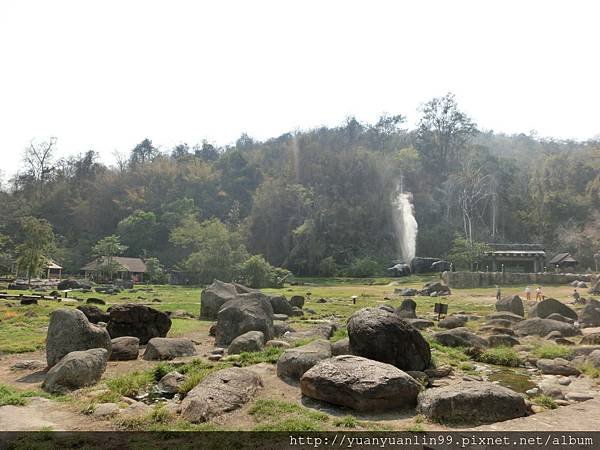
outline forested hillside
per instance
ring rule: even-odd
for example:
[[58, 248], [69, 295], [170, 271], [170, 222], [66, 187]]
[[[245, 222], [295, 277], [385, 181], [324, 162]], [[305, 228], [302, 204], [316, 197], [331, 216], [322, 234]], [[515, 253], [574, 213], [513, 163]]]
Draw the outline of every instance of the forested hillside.
[[382, 272], [398, 254], [392, 219], [392, 196], [402, 176], [404, 189], [413, 193], [415, 212], [419, 226], [417, 256], [446, 256], [459, 241], [472, 246], [479, 242], [541, 242], [549, 252], [566, 251], [576, 254], [583, 268], [593, 266], [593, 255], [600, 242], [600, 143], [547, 140], [525, 135], [507, 135], [478, 130], [474, 120], [462, 113], [451, 94], [425, 103], [418, 127], [408, 130], [403, 116], [384, 116], [375, 124], [363, 124], [352, 118], [337, 127], [291, 132], [260, 143], [243, 134], [234, 146], [217, 148], [206, 142], [158, 149], [148, 136], [113, 168], [102, 164], [93, 149], [59, 161], [52, 154], [61, 141], [35, 142], [26, 150], [22, 171], [3, 186], [0, 196], [0, 252], [5, 270], [23, 242], [23, 219], [30, 216], [49, 221], [55, 238], [49, 256], [74, 272], [92, 257], [92, 247], [104, 237], [114, 235], [128, 248], [122, 254], [156, 258], [168, 269], [185, 270], [195, 281], [208, 282], [214, 277], [234, 278], [253, 255], [262, 255], [272, 265], [287, 268], [297, 275], [368, 275]]

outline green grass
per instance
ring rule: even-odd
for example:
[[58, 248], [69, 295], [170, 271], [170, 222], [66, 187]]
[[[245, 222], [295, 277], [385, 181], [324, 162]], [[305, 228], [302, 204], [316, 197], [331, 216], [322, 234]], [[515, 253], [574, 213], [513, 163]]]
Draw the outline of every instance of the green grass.
[[111, 378], [105, 381], [108, 388], [113, 392], [122, 396], [131, 397], [135, 396], [139, 391], [143, 389], [154, 381], [153, 371], [133, 371], [135, 372]]
[[426, 431], [425, 427], [421, 424], [419, 423], [415, 423], [417, 424], [413, 424], [405, 428], [405, 431], [409, 432], [418, 433], [422, 433]]
[[577, 368], [583, 373], [591, 378], [599, 378], [600, 376], [600, 370], [593, 365], [589, 362], [585, 362], [583, 363], [578, 365]]
[[556, 409], [558, 406], [554, 399], [553, 398], [546, 395], [541, 395], [534, 397], [530, 400], [534, 403], [540, 406], [550, 409]]
[[250, 408], [249, 413], [253, 420], [258, 424], [252, 430], [257, 431], [324, 431], [324, 423], [329, 421], [329, 416], [323, 413], [305, 408], [296, 404], [276, 400], [258, 399]]
[[41, 397], [50, 398], [51, 396], [45, 393], [36, 391], [21, 391], [4, 384], [0, 384], [0, 406], [10, 405], [17, 406], [23, 406], [27, 404], [27, 399], [31, 397]]
[[449, 347], [442, 345], [437, 342], [428, 339], [432, 352], [432, 358], [436, 367], [442, 365], [450, 365], [457, 368], [461, 362], [469, 361], [470, 359], [465, 353], [464, 349], [460, 347]]
[[537, 346], [532, 349], [531, 354], [538, 358], [543, 359], [565, 358], [572, 354], [572, 349], [567, 346], [550, 343], [545, 343]]
[[330, 339], [331, 342], [333, 343], [346, 338], [348, 337], [348, 334], [347, 329], [344, 325], [337, 330], [336, 331]]
[[478, 360], [484, 363], [504, 366], [511, 367], [519, 367], [523, 363], [519, 357], [516, 351], [509, 347], [498, 347], [486, 350], [479, 356]]
[[360, 423], [355, 417], [348, 415], [347, 415], [340, 418], [334, 420], [334, 424], [336, 427], [353, 429], [359, 427]]
[[231, 355], [227, 357], [226, 362], [235, 362], [239, 366], [245, 367], [246, 366], [262, 363], [266, 363], [275, 364], [281, 355], [285, 350], [284, 348], [274, 347], [269, 347], [264, 350], [259, 352], [243, 352], [237, 355]]

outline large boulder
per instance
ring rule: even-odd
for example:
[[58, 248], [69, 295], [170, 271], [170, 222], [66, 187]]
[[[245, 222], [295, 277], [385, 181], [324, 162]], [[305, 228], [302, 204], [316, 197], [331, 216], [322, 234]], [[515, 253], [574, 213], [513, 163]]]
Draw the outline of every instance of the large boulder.
[[274, 314], [283, 314], [288, 316], [292, 315], [292, 306], [287, 300], [285, 296], [275, 296], [269, 298], [270, 302], [273, 309]]
[[583, 337], [580, 342], [580, 345], [600, 345], [600, 332], [595, 332], [597, 333], [593, 333], [583, 336]]
[[600, 302], [592, 301], [582, 308], [579, 313], [579, 322], [582, 328], [594, 327], [600, 327]]
[[430, 271], [433, 272], [441, 272], [450, 271], [451, 269], [451, 263], [447, 261], [443, 260], [441, 260], [435, 262], [431, 264]]
[[219, 309], [223, 306], [223, 304], [237, 296], [238, 292], [235, 285], [217, 280], [215, 280], [212, 284], [201, 291], [201, 303], [200, 318], [207, 320], [216, 320]]
[[264, 334], [260, 331], [249, 331], [235, 338], [231, 343], [228, 348], [228, 354], [239, 354], [243, 352], [256, 352], [261, 351], [264, 347], [265, 340], [264, 339]]
[[183, 385], [187, 381], [188, 377], [187, 376], [176, 371], [171, 371], [162, 377], [159, 381], [156, 386], [156, 391], [161, 394], [174, 395], [178, 393]]
[[487, 317], [488, 320], [497, 320], [495, 319], [507, 320], [511, 321], [513, 323], [519, 322], [524, 320], [523, 316], [506, 311], [502, 311], [504, 312], [497, 312], [493, 313], [488, 316]]
[[419, 295], [428, 296], [433, 294], [440, 295], [449, 295], [451, 292], [449, 287], [439, 282], [435, 281], [431, 281], [424, 284], [423, 288], [419, 291]]
[[81, 305], [76, 308], [84, 313], [90, 323], [96, 324], [100, 322], [108, 323], [110, 315], [107, 313], [101, 310], [97, 307], [92, 305], [87, 304], [85, 305]]
[[71, 352], [96, 348], [105, 348], [109, 354], [111, 350], [111, 337], [105, 328], [90, 323], [84, 313], [76, 309], [60, 309], [53, 311], [50, 315], [46, 343], [46, 355], [48, 367], [51, 367], [58, 363], [64, 356]]
[[110, 317], [107, 328], [110, 335], [113, 338], [124, 336], [133, 336], [137, 337], [142, 345], [148, 343], [149, 340], [156, 337], [165, 337], [170, 329], [171, 325], [171, 320], [167, 314], [147, 306], [135, 304], [113, 305], [108, 310]]
[[419, 394], [417, 412], [435, 421], [448, 422], [474, 423], [485, 422], [498, 422], [520, 417], [527, 416], [527, 408], [523, 396], [503, 386], [487, 382], [464, 382], [441, 387], [429, 389]]
[[111, 361], [134, 360], [138, 359], [139, 353], [139, 340], [137, 337], [129, 336], [125, 336], [112, 339], [112, 350], [109, 358]]
[[504, 334], [495, 334], [488, 337], [487, 340], [490, 347], [512, 347], [521, 343], [514, 337], [510, 335]]
[[187, 394], [181, 405], [181, 415], [187, 420], [194, 423], [205, 422], [213, 418], [235, 410], [241, 407], [253, 398], [255, 394], [263, 385], [261, 378], [251, 370], [234, 367], [217, 371], [207, 376]]
[[535, 362], [537, 367], [543, 374], [554, 375], [562, 375], [566, 376], [575, 375], [579, 375], [580, 371], [576, 368], [571, 366], [569, 361], [562, 358], [556, 358], [554, 359], [539, 359]]
[[419, 330], [423, 330], [427, 328], [433, 327], [435, 324], [432, 320], [424, 319], [416, 318], [418, 319], [403, 319], [410, 324], [415, 328]]
[[581, 334], [580, 330], [573, 325], [558, 321], [548, 319], [536, 318], [524, 320], [513, 325], [513, 329], [517, 335], [522, 336], [534, 335], [543, 337], [554, 331], [559, 331], [563, 337], [569, 337]]
[[506, 311], [520, 316], [524, 316], [524, 311], [523, 302], [518, 295], [511, 295], [502, 298], [496, 302], [495, 307], [498, 312]]
[[419, 273], [430, 272], [432, 265], [440, 260], [439, 258], [423, 257], [416, 257], [411, 260], [410, 265], [411, 263], [411, 269], [412, 273]]
[[453, 316], [448, 316], [438, 322], [438, 328], [451, 329], [462, 327], [467, 323], [468, 319], [466, 316], [460, 315], [455, 315]]
[[292, 307], [303, 308], [305, 301], [305, 300], [304, 296], [299, 295], [295, 295], [290, 298], [290, 303]]
[[143, 360], [170, 360], [178, 357], [195, 355], [196, 351], [193, 342], [187, 339], [177, 338], [154, 338], [149, 341], [143, 356]]
[[529, 310], [529, 317], [531, 318], [538, 317], [543, 319], [549, 316], [554, 313], [556, 313], [574, 320], [577, 320], [577, 314], [574, 310], [557, 300], [552, 298], [548, 298], [537, 303]]
[[300, 381], [301, 393], [308, 397], [360, 411], [386, 410], [414, 406], [421, 387], [420, 383], [406, 373], [392, 365], [356, 356], [344, 355], [335, 357], [320, 362], [304, 373]]
[[320, 361], [327, 359], [331, 357], [331, 345], [329, 341], [322, 340], [318, 340], [306, 345], [289, 349], [284, 352], [280, 357], [277, 363], [277, 374], [280, 378], [284, 378], [294, 380], [299, 380], [304, 373]]
[[546, 319], [559, 321], [567, 323], [572, 324], [575, 322], [573, 319], [563, 316], [557, 313], [551, 313]]
[[404, 318], [417, 318], [416, 311], [417, 303], [411, 298], [407, 298], [402, 301], [401, 305], [397, 308], [395, 312], [399, 317]]
[[217, 315], [216, 334], [215, 339], [216, 345], [228, 345], [237, 337], [249, 331], [262, 331], [266, 342], [274, 337], [273, 318], [273, 310], [269, 299], [263, 294], [256, 292], [257, 293], [240, 294], [228, 301], [222, 306]]
[[442, 345], [450, 347], [471, 347], [484, 348], [488, 346], [488, 343], [485, 339], [478, 336], [468, 329], [464, 328], [455, 328], [450, 330], [436, 333], [434, 333], [433, 338]]
[[48, 392], [55, 393], [62, 393], [79, 388], [96, 384], [100, 379], [106, 368], [109, 352], [104, 348], [94, 348], [83, 351], [74, 351], [69, 353], [49, 370], [42, 384], [42, 388]]
[[310, 328], [299, 331], [294, 331], [286, 335], [285, 334], [285, 339], [290, 342], [294, 343], [300, 341], [312, 340], [319, 339], [325, 339], [327, 340], [331, 338], [337, 329], [337, 323], [333, 322], [327, 322], [318, 324]]
[[87, 281], [82, 281], [74, 279], [68, 278], [70, 279], [64, 279], [59, 282], [57, 286], [58, 291], [59, 290], [82, 289], [91, 289], [91, 284]]
[[351, 353], [355, 355], [394, 365], [398, 368], [405, 371], [412, 370], [422, 371], [431, 365], [431, 353], [429, 345], [418, 330], [395, 314], [378, 308], [365, 308], [354, 313], [350, 318], [347, 326]]
[[600, 277], [588, 291], [590, 294], [595, 295], [600, 295]]
[[349, 346], [349, 340], [348, 338], [344, 338], [332, 343], [331, 344], [331, 352], [332, 356], [347, 355], [351, 354]]

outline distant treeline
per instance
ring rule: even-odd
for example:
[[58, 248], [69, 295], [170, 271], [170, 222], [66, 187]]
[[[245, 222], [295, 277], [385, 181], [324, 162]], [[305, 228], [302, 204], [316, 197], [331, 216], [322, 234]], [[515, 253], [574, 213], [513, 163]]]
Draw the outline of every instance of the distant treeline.
[[476, 124], [458, 108], [452, 94], [426, 102], [417, 128], [406, 129], [403, 115], [384, 115], [376, 124], [364, 124], [351, 117], [340, 126], [289, 133], [261, 142], [243, 134], [234, 146], [216, 147], [207, 142], [196, 145], [181, 144], [172, 149], [159, 149], [146, 138], [112, 167], [103, 165], [94, 151], [58, 160], [53, 157], [56, 140], [33, 143], [25, 150], [22, 170], [0, 191], [0, 252], [4, 266], [14, 259], [22, 239], [22, 218], [31, 216], [49, 221], [57, 241], [51, 256], [69, 271], [76, 271], [92, 257], [92, 247], [105, 236], [116, 235], [127, 248], [126, 255], [158, 258], [166, 268], [181, 270], [204, 282], [228, 269], [225, 279], [235, 277], [236, 269], [252, 255], [261, 255], [274, 266], [287, 268], [297, 275], [367, 275], [381, 273], [399, 255], [392, 220], [392, 196], [402, 174], [404, 189], [412, 192], [419, 229], [417, 255], [446, 257], [457, 239], [472, 245], [483, 242], [541, 242], [550, 253], [557, 251], [573, 252], [584, 267], [593, 266], [593, 253], [600, 250], [600, 143], [547, 140], [531, 135], [507, 135], [478, 130]]

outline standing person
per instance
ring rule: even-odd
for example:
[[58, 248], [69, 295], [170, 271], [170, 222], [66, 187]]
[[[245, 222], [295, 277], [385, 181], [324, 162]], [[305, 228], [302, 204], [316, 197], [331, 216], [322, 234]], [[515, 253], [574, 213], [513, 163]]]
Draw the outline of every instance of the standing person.
[[538, 286], [536, 289], [536, 301], [538, 301], [543, 300], [543, 296], [541, 287]]
[[574, 289], [574, 291], [572, 295], [575, 301], [575, 303], [579, 303], [580, 299], [580, 295], [577, 290], [578, 289]]
[[531, 290], [530, 286], [527, 286], [525, 289], [525, 293], [527, 301], [530, 301], [531, 299]]
[[501, 299], [501, 289], [498, 284], [497, 286], [496, 284], [496, 299], [499, 300]]

